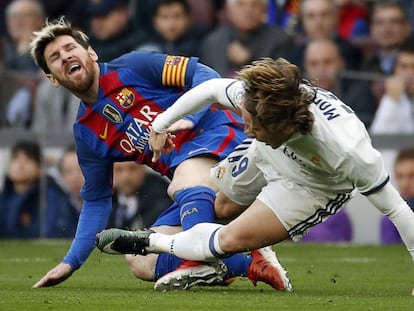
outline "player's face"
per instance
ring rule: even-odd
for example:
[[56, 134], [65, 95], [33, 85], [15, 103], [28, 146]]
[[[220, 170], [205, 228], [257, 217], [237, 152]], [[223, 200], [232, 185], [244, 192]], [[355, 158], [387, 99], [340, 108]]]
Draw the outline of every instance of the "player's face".
[[244, 132], [245, 130], [246, 135], [256, 138], [257, 140], [265, 143], [269, 145], [273, 148], [277, 148], [287, 140], [283, 135], [276, 135], [269, 132], [244, 108], [241, 108], [242, 117], [244, 121], [245, 127]]
[[405, 159], [395, 164], [394, 170], [396, 183], [397, 183], [399, 191], [405, 199], [414, 198], [414, 159]]
[[398, 57], [395, 69], [395, 74], [404, 79], [406, 92], [410, 95], [414, 95], [414, 53], [411, 53], [401, 52], [399, 56]]
[[57, 38], [46, 46], [44, 53], [45, 60], [50, 70], [50, 74], [46, 75], [55, 87], [61, 85], [76, 94], [81, 94], [89, 91], [95, 82], [94, 79], [98, 78], [97, 73], [97, 66], [96, 62], [98, 58], [94, 50], [90, 48], [86, 49], [76, 42], [73, 37], [66, 35], [62, 35]]

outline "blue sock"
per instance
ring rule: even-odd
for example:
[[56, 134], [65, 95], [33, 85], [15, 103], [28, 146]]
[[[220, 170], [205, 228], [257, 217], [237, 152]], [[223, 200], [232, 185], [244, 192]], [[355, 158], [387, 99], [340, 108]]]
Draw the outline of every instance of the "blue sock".
[[227, 268], [227, 273], [225, 279], [227, 279], [238, 276], [247, 276], [247, 270], [252, 260], [252, 257], [247, 255], [243, 253], [238, 253], [233, 255], [230, 257], [220, 259], [226, 264]]
[[196, 186], [194, 187], [188, 188], [178, 191], [175, 195], [175, 200], [180, 207], [180, 215], [181, 223], [183, 231], [187, 230], [195, 225], [195, 224], [203, 222], [214, 222], [215, 217], [214, 214], [214, 202], [216, 194], [214, 190], [208, 187], [202, 186]]

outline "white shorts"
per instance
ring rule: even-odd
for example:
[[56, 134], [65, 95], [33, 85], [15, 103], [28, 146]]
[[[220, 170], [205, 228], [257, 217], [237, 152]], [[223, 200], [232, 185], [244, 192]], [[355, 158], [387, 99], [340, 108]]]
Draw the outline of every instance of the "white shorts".
[[[320, 190], [316, 191], [286, 178], [282, 176], [274, 169], [270, 172], [266, 170], [266, 175], [256, 164], [258, 163], [254, 151], [249, 148], [252, 140], [248, 139], [241, 144], [225, 159], [220, 162], [211, 169], [211, 176], [213, 180], [223, 193], [231, 200], [241, 205], [250, 205], [256, 198], [262, 202], [273, 211], [288, 232], [290, 237], [295, 241], [299, 240], [310, 228], [326, 219], [340, 210], [349, 200], [352, 196], [352, 193], [339, 194], [325, 193]], [[269, 171], [271, 168], [264, 166], [262, 162], [260, 167], [266, 167]]]

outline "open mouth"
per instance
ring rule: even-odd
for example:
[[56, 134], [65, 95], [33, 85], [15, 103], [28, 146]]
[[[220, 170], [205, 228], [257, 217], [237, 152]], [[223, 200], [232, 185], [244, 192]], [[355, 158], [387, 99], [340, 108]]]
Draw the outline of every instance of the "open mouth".
[[70, 75], [81, 70], [81, 66], [78, 64], [74, 64], [70, 66], [69, 69], [69, 75]]

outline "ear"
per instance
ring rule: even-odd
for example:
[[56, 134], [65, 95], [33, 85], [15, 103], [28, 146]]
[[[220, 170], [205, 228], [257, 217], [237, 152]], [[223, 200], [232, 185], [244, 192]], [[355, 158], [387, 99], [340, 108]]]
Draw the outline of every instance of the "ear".
[[96, 52], [93, 48], [89, 47], [88, 48], [88, 53], [93, 61], [98, 61], [98, 56]]
[[56, 80], [52, 74], [46, 74], [46, 76], [54, 87], [56, 88], [60, 86], [60, 83]]

